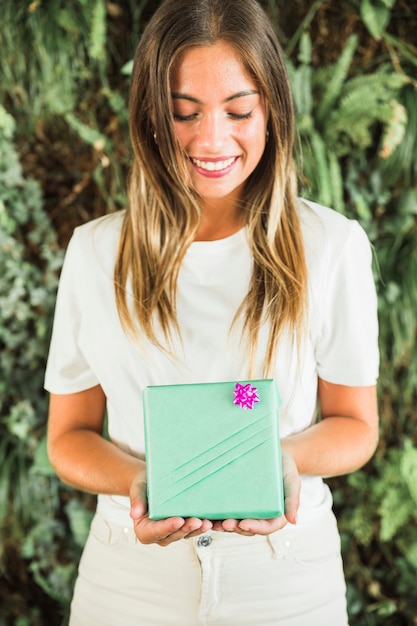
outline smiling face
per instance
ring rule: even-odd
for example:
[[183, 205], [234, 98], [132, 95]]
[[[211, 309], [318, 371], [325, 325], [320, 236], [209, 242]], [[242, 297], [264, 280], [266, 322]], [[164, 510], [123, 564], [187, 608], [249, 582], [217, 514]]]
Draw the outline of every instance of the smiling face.
[[238, 54], [230, 44], [220, 41], [214, 45], [188, 48], [179, 58], [171, 77], [171, 88], [175, 133], [188, 158], [187, 167], [190, 178], [190, 184], [200, 197], [202, 206], [226, 205], [236, 209], [245, 182], [258, 164], [264, 151], [266, 139], [267, 115], [264, 101], [255, 83], [244, 66]]

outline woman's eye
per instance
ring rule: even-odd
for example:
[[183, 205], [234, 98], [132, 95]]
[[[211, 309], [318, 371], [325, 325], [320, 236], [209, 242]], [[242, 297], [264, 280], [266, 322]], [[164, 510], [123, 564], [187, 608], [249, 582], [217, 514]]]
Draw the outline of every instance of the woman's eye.
[[[182, 115], [178, 113], [173, 114], [174, 121], [181, 122], [187, 122], [195, 120], [199, 114], [195, 113], [186, 115]], [[245, 120], [251, 118], [253, 112], [251, 111], [247, 113], [236, 113], [232, 112], [228, 113], [229, 118], [236, 120]]]
[[229, 115], [232, 119], [237, 120], [242, 120], [249, 119], [252, 115], [252, 111], [249, 112], [244, 114], [233, 113], [229, 113]]
[[186, 122], [194, 120], [197, 115], [198, 114], [183, 115], [179, 115], [181, 114], [174, 113], [173, 115], [174, 121], [182, 122]]

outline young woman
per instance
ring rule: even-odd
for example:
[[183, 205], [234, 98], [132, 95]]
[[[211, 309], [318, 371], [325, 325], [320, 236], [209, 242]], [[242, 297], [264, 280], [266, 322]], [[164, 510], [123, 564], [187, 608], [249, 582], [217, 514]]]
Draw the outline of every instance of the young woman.
[[[321, 479], [354, 471], [372, 456], [379, 436], [375, 385], [378, 371], [376, 303], [369, 242], [360, 226], [331, 210], [297, 198], [293, 157], [293, 107], [281, 49], [265, 14], [254, 0], [166, 0], [153, 16], [138, 45], [132, 79], [130, 115], [134, 155], [128, 209], [77, 228], [69, 245], [61, 279], [45, 385], [51, 393], [49, 424], [49, 454], [57, 473], [69, 485], [98, 494], [98, 506], [80, 565], [71, 611], [71, 626], [265, 625], [296, 626], [347, 626], [344, 576], [330, 490]], [[275, 378], [282, 400], [280, 423], [285, 495], [285, 518], [217, 521], [176, 517], [152, 522], [147, 516], [142, 394], [147, 385], [225, 381], [266, 377]], [[104, 415], [107, 410], [109, 439], [102, 437]], [[196, 414], [196, 428], [203, 430], [211, 425], [199, 424]]]

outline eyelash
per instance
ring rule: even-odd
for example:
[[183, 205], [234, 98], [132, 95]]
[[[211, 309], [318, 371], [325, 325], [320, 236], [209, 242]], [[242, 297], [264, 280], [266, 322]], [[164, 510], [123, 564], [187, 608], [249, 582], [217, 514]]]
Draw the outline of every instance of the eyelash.
[[[194, 120], [197, 114], [193, 114], [186, 116], [182, 116], [178, 114], [173, 114], [174, 121], [183, 122], [188, 122]], [[252, 117], [252, 111], [248, 112], [250, 113], [245, 114], [229, 113], [230, 118], [234, 120], [246, 120]]]
[[182, 116], [177, 114], [173, 114], [174, 121], [183, 122], [187, 122], [192, 120], [195, 118], [195, 114], [190, 115], [186, 116]]
[[245, 114], [241, 114], [231, 113], [229, 114], [232, 119], [240, 120], [244, 120], [249, 119], [252, 115], [252, 111], [248, 112], [250, 113]]

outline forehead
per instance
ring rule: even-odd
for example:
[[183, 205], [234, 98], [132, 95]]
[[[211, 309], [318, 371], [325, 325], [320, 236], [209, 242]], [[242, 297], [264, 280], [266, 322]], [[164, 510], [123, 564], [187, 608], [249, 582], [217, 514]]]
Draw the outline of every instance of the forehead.
[[172, 90], [197, 95], [192, 92], [196, 90], [204, 93], [217, 92], [222, 92], [226, 97], [244, 89], [255, 89], [256, 85], [239, 54], [232, 45], [224, 41], [220, 41], [213, 45], [191, 47], [180, 53], [174, 64], [170, 81]]

